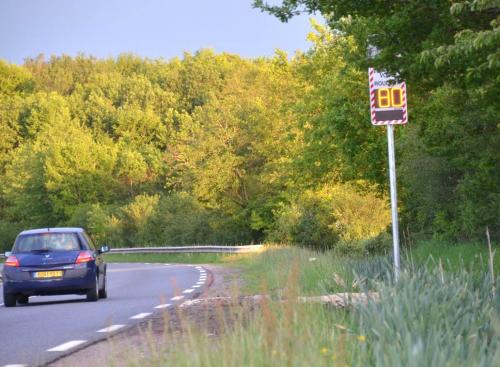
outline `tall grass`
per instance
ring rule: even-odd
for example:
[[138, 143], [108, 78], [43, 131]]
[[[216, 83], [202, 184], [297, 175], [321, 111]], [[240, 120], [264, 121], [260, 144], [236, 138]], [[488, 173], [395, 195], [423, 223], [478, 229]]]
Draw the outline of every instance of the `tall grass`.
[[354, 359], [356, 365], [391, 366], [500, 366], [500, 299], [498, 291], [493, 298], [491, 291], [491, 281], [486, 272], [478, 282], [477, 277], [466, 271], [447, 273], [436, 267], [424, 267], [404, 271], [398, 283], [381, 283], [377, 288], [381, 298], [381, 303], [370, 303], [365, 307], [360, 307], [352, 314], [358, 325], [359, 332], [366, 335], [367, 350]]
[[[500, 359], [500, 294], [491, 294], [491, 281], [486, 273], [479, 279], [468, 271], [444, 272], [440, 267], [407, 265], [398, 282], [394, 282], [390, 275], [390, 267], [384, 259], [349, 259], [337, 258], [328, 253], [317, 253], [301, 249], [275, 248], [262, 255], [244, 259], [249, 291], [253, 289], [266, 294], [270, 289], [284, 298], [285, 302], [276, 298], [265, 298], [257, 304], [234, 303], [232, 307], [215, 311], [222, 331], [218, 337], [207, 336], [208, 325], [187, 325], [181, 342], [153, 353], [131, 356], [126, 363], [132, 366], [342, 366], [374, 366], [378, 367], [423, 366], [498, 366]], [[296, 302], [296, 295], [348, 290], [353, 289], [374, 290], [380, 293], [380, 301], [343, 309], [335, 309], [315, 304], [300, 304]], [[207, 323], [213, 322], [215, 316], [206, 314]]]
[[243, 268], [246, 287], [245, 292], [254, 294], [260, 292], [264, 283], [271, 292], [278, 293], [285, 287], [292, 266], [297, 266], [299, 274], [297, 286], [302, 295], [312, 295], [351, 291], [360, 291], [362, 285], [369, 280], [383, 280], [390, 276], [390, 266], [386, 257], [378, 256], [371, 259], [340, 257], [333, 251], [320, 252], [298, 247], [286, 247], [272, 246], [266, 251], [256, 256], [244, 258], [236, 264]]
[[[488, 247], [486, 243], [450, 243], [433, 240], [419, 243], [415, 248], [406, 249], [406, 256], [413, 259], [416, 263], [423, 263], [427, 262], [429, 266], [441, 262], [444, 270], [457, 271], [464, 269], [474, 273], [488, 271]], [[500, 247], [497, 243], [493, 248], [495, 252], [494, 261], [494, 265], [495, 273], [500, 273]]]

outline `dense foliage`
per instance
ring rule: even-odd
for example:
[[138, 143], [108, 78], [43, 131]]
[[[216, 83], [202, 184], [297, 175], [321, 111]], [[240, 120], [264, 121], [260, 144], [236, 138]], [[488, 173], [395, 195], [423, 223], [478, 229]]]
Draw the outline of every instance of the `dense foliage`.
[[[500, 2], [496, 0], [453, 1], [443, 0], [423, 0], [362, 2], [338, 0], [283, 0], [279, 5], [260, 0], [255, 0], [253, 4], [285, 21], [302, 12], [323, 14], [332, 33], [340, 35], [327, 45], [331, 48], [349, 39], [355, 47], [342, 46], [348, 64], [363, 73], [370, 65], [380, 70], [385, 70], [406, 80], [409, 87], [410, 124], [406, 127], [399, 128], [397, 140], [399, 173], [404, 225], [414, 232], [427, 232], [436, 236], [468, 239], [484, 235], [484, 226], [490, 226], [497, 239], [500, 232], [500, 120]], [[348, 105], [361, 87], [351, 89], [351, 85], [362, 82], [351, 74], [343, 90], [337, 91], [338, 83], [329, 84], [333, 73], [327, 75], [314, 84], [325, 88], [316, 95], [324, 97], [323, 110], [314, 110], [317, 123], [313, 130], [315, 149], [346, 150], [356, 174], [382, 183], [380, 165], [375, 169], [366, 162], [376, 162], [376, 153], [382, 153], [380, 149], [373, 149], [380, 140], [374, 140], [369, 132], [357, 133], [353, 108]], [[330, 71], [338, 66], [335, 58], [324, 59], [331, 64]], [[347, 117], [340, 114], [347, 109], [351, 112]]]
[[[257, 0], [255, 4], [287, 21], [298, 10], [322, 12], [328, 19], [328, 27], [313, 23], [312, 48], [306, 53], [289, 58], [278, 50], [275, 57], [249, 60], [230, 54], [215, 54], [208, 49], [167, 61], [143, 59], [129, 54], [105, 61], [82, 55], [27, 59], [22, 67], [0, 61], [0, 246], [8, 248], [17, 232], [23, 228], [63, 225], [85, 226], [101, 242], [116, 246], [203, 243], [249, 243], [268, 239], [293, 242], [323, 248], [336, 247], [343, 252], [364, 252], [383, 247], [388, 224], [385, 129], [370, 127], [366, 69], [369, 64], [400, 74], [410, 84], [410, 124], [397, 129], [397, 155], [402, 218], [405, 231], [463, 238], [479, 237], [488, 224], [495, 240], [499, 232], [500, 205], [499, 94], [499, 12], [495, 1], [456, 2], [436, 1], [381, 2], [378, 9], [355, 2], [302, 0], [284, 1], [282, 6], [268, 6]], [[368, 48], [380, 51], [372, 61], [367, 56]]]
[[[109, 241], [114, 245], [210, 243], [245, 243], [263, 240], [271, 230], [276, 231], [275, 219], [293, 199], [303, 185], [295, 185], [299, 173], [293, 166], [302, 149], [302, 135], [294, 109], [300, 99], [306, 80], [300, 76], [301, 62], [292, 63], [280, 52], [272, 59], [245, 60], [233, 55], [216, 55], [206, 49], [194, 55], [186, 54], [182, 60], [145, 60], [126, 54], [115, 60], [102, 60], [81, 56], [30, 59], [21, 67], [1, 62], [2, 91], [0, 97], [2, 140], [0, 159], [1, 201], [0, 224], [3, 246], [8, 247], [19, 228], [64, 225], [84, 226], [101, 241]], [[385, 202], [379, 199], [379, 205], [385, 209]]]

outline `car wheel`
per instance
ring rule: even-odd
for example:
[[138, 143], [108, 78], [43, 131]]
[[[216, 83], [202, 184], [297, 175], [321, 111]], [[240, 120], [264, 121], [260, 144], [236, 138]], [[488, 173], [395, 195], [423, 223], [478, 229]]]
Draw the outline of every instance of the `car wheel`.
[[4, 302], [5, 307], [15, 307], [16, 305], [17, 298], [15, 294], [11, 294], [7, 293], [4, 292], [3, 296]]
[[99, 298], [103, 299], [107, 298], [107, 277], [108, 276], [104, 275], [103, 285], [102, 289], [99, 290]]
[[17, 297], [17, 302], [20, 304], [28, 304], [29, 300], [29, 297], [27, 296], [21, 295]]
[[94, 284], [92, 288], [88, 290], [86, 296], [86, 300], [92, 302], [97, 301], [98, 299], [99, 288], [98, 279], [97, 275], [96, 275]]

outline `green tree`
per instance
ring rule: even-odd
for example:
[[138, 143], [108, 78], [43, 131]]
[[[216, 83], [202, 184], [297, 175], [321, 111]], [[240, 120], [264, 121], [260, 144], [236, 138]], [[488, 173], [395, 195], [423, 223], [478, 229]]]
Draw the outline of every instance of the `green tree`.
[[[369, 64], [408, 81], [409, 86], [410, 122], [418, 127], [401, 130], [397, 146], [412, 147], [398, 159], [402, 174], [401, 178], [407, 185], [403, 189], [404, 219], [423, 230], [430, 230], [439, 235], [470, 238], [480, 236], [487, 224], [496, 236], [500, 235], [499, 207], [500, 155], [497, 147], [499, 136], [498, 116], [500, 112], [499, 88], [500, 4], [498, 0], [448, 1], [424, 0], [369, 2], [305, 0], [283, 0], [279, 5], [270, 5], [264, 1], [258, 0], [253, 4], [285, 21], [301, 12], [320, 12], [337, 37], [351, 37], [358, 50], [349, 50], [345, 58], [348, 67], [358, 66], [363, 72]], [[322, 143], [325, 152], [348, 148], [357, 138], [350, 135], [341, 145], [321, 140], [321, 128], [313, 127], [313, 136], [319, 130], [320, 139], [312, 139]], [[422, 173], [429, 181], [446, 188], [439, 190], [427, 184], [417, 185], [410, 181]], [[373, 174], [377, 171], [370, 167], [365, 170], [353, 161], [344, 166]], [[330, 97], [326, 92], [317, 94], [334, 100], [339, 92]], [[335, 75], [335, 69], [332, 65], [330, 75]], [[340, 119], [348, 122], [347, 116]], [[430, 166], [421, 166], [426, 161]], [[366, 162], [373, 161], [367, 157]]]

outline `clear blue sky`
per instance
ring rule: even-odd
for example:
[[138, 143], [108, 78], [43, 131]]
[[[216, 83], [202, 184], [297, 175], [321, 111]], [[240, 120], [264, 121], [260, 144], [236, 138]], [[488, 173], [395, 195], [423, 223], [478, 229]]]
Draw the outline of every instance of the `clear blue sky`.
[[202, 48], [212, 48], [217, 52], [235, 53], [246, 57], [269, 56], [274, 54], [274, 49], [279, 48], [293, 54], [296, 49], [306, 50], [309, 46], [305, 36], [310, 30], [309, 17], [304, 15], [284, 24], [272, 16], [251, 7], [252, 0], [0, 0], [0, 58], [20, 65], [26, 57], [34, 57], [43, 52], [44, 56], [67, 54], [75, 56], [79, 52], [100, 57], [114, 57], [121, 53], [131, 52], [143, 57], [168, 59], [175, 56], [182, 56], [184, 51], [193, 52]]

